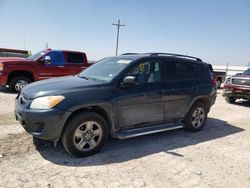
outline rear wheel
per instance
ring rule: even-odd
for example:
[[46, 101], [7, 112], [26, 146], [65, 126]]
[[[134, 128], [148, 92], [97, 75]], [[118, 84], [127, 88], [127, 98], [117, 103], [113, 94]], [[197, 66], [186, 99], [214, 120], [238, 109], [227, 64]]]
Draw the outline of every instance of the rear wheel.
[[21, 92], [22, 89], [30, 83], [31, 83], [31, 79], [27, 77], [23, 76], [17, 76], [19, 77], [15, 77], [9, 82], [9, 86], [12, 91]]
[[202, 103], [195, 103], [190, 110], [184, 121], [184, 122], [186, 126], [185, 128], [190, 131], [197, 131], [202, 130], [206, 122], [207, 116], [208, 111], [206, 105]]
[[99, 151], [103, 146], [107, 140], [108, 136], [108, 126], [106, 121], [103, 117], [96, 113], [92, 112], [84, 112], [76, 115], [68, 122], [64, 130], [62, 137], [62, 142], [66, 150], [71, 154], [77, 157], [82, 157], [86, 156], [91, 155]]
[[224, 99], [229, 103], [235, 103], [236, 99], [237, 98], [232, 97], [228, 97]]

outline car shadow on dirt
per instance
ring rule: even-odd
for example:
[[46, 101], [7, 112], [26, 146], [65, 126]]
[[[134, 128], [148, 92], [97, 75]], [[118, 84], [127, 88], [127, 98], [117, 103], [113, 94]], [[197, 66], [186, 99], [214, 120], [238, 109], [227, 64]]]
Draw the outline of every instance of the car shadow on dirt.
[[114, 163], [119, 163], [131, 160], [140, 158], [157, 153], [164, 152], [169, 155], [172, 155], [176, 157], [186, 157], [181, 154], [174, 152], [175, 149], [189, 146], [213, 140], [227, 136], [244, 131], [244, 129], [231, 125], [227, 124], [227, 122], [217, 119], [212, 118], [208, 118], [207, 124], [203, 131], [192, 133], [194, 132], [188, 132], [184, 130], [178, 130], [165, 132], [133, 138], [125, 140], [121, 140], [111, 139], [108, 142], [100, 152], [94, 155], [88, 157], [82, 158], [77, 158], [73, 157], [66, 153], [61, 143], [55, 148], [50, 142], [33, 140], [36, 148], [40, 153], [43, 158], [51, 162], [59, 165], [72, 166], [89, 166], [104, 165]]
[[236, 105], [246, 107], [250, 107], [250, 101], [244, 100], [236, 100], [236, 102], [231, 105]]
[[0, 91], [1, 93], [14, 94], [19, 94], [16, 92], [12, 91], [8, 88], [6, 87], [0, 86]]

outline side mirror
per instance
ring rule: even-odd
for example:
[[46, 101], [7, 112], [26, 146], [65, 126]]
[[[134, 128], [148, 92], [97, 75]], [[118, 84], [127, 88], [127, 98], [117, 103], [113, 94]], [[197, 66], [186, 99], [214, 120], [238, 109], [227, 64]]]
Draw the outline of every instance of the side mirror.
[[135, 76], [126, 76], [123, 80], [123, 84], [135, 84], [136, 80]]
[[49, 56], [45, 56], [43, 60], [45, 64], [51, 64], [51, 57]]

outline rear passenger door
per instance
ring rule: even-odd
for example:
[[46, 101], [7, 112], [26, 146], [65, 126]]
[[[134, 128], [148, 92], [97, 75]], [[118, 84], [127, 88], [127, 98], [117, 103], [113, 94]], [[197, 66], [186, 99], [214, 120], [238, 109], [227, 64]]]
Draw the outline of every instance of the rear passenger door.
[[187, 109], [191, 101], [196, 94], [197, 88], [195, 80], [194, 82], [194, 78], [193, 71], [191, 65], [188, 61], [174, 60], [165, 60], [165, 70], [166, 76], [164, 86], [165, 96], [164, 94], [165, 108], [165, 121], [170, 122], [176, 121], [184, 117]]
[[74, 75], [78, 73], [82, 70], [86, 68], [84, 64], [85, 62], [85, 58], [82, 53], [72, 52], [65, 52], [66, 61], [65, 64], [65, 68], [68, 76], [69, 75]]

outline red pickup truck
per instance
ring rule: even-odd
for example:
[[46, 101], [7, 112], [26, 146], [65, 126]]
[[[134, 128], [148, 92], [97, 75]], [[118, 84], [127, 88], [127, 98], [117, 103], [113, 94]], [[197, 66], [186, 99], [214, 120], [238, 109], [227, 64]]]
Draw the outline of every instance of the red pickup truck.
[[23, 87], [32, 82], [36, 81], [50, 78], [76, 74], [89, 66], [87, 59], [86, 54], [82, 52], [69, 51], [55, 50], [48, 49], [39, 52], [32, 55], [27, 58], [16, 58], [18, 57], [10, 58], [0, 58], [0, 86], [6, 86], [8, 85], [10, 89], [15, 91], [20, 92]]

